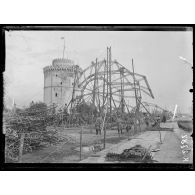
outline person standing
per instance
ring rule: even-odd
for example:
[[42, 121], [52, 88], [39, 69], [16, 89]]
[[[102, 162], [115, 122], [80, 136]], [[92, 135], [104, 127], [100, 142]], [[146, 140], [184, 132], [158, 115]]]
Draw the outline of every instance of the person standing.
[[132, 125], [131, 125], [130, 121], [127, 121], [126, 126], [126, 132], [129, 133], [131, 129]]
[[122, 134], [122, 127], [123, 129], [122, 125], [122, 121], [119, 119], [117, 123], [118, 133], [119, 135]]
[[100, 134], [101, 136], [101, 130], [102, 122], [102, 118], [100, 117], [99, 116], [96, 120], [95, 124], [96, 134], [96, 135]]

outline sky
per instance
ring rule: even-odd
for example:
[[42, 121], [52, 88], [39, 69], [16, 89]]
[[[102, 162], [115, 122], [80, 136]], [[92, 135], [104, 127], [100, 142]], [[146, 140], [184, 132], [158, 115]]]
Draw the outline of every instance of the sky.
[[31, 101], [43, 101], [43, 89], [44, 85], [43, 68], [46, 66], [51, 65], [54, 58], [62, 58], [63, 52], [63, 41], [60, 37], [65, 37], [65, 57], [72, 59], [83, 69], [90, 65], [97, 57], [100, 61], [106, 57], [106, 46], [112, 46], [112, 59], [115, 59], [131, 71], [131, 60], [134, 59], [135, 72], [146, 76], [154, 95], [154, 99], [150, 98], [146, 101], [157, 104], [162, 107], [173, 111], [176, 103], [181, 112], [190, 113], [192, 104], [192, 94], [189, 93], [189, 89], [192, 88], [193, 73], [190, 65], [179, 59], [179, 55], [185, 58], [190, 62], [193, 63], [193, 39], [191, 31], [176, 32], [174, 31], [131, 31], [10, 31], [6, 33], [6, 69], [4, 74], [5, 82], [5, 94], [6, 104], [9, 108], [12, 104], [14, 99], [18, 107], [28, 106]]

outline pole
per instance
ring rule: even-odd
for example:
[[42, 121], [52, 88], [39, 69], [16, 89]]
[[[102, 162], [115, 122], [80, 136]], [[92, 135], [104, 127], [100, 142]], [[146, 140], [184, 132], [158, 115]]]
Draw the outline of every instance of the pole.
[[101, 108], [100, 103], [99, 90], [99, 86], [98, 73], [99, 66], [98, 65], [98, 60], [96, 57], [96, 73], [94, 74], [96, 74], [95, 78], [96, 76], [96, 81], [97, 95], [97, 101], [99, 112], [99, 117], [100, 115], [100, 106]]
[[112, 100], [111, 96], [112, 98], [112, 93], [111, 80], [111, 46], [109, 49], [109, 81], [110, 95], [110, 119], [111, 121], [112, 107]]
[[19, 152], [18, 162], [21, 163], [22, 163], [23, 147], [24, 145], [24, 139], [25, 135], [23, 132], [20, 137], [20, 141]]
[[106, 128], [104, 127], [105, 125], [106, 114], [107, 114], [108, 103], [107, 101], [107, 105], [105, 114], [102, 128], [104, 131], [104, 150], [106, 147]]
[[82, 137], [83, 127], [81, 127], [80, 136], [80, 162], [82, 159]]
[[103, 62], [105, 62], [104, 71], [103, 84], [103, 103], [102, 110], [104, 110], [105, 98], [105, 79], [106, 65], [106, 60]]
[[70, 109], [72, 112], [73, 102], [75, 97], [75, 93], [76, 83], [78, 71], [78, 67], [77, 66], [74, 73], [74, 77], [73, 88], [72, 97], [70, 103], [71, 103], [71, 107]]
[[93, 93], [93, 101], [92, 99], [93, 105], [95, 105], [96, 89], [96, 81], [97, 71], [96, 73], [97, 69], [97, 59], [96, 57], [95, 71], [94, 80]]
[[137, 96], [136, 87], [135, 78], [134, 69], [133, 60], [132, 58], [132, 63], [133, 75], [134, 85], [135, 95], [136, 103], [135, 116], [134, 129], [136, 132], [137, 128], [137, 105], [138, 107], [137, 100]]
[[[109, 91], [108, 78], [108, 54], [109, 48], [107, 46], [107, 61], [106, 66], [107, 64], [106, 68], [107, 74], [107, 101], [109, 97], [108, 95]], [[108, 101], [107, 102], [108, 104]]]
[[121, 97], [121, 101], [120, 99], [121, 103], [121, 112], [124, 113], [124, 68], [121, 68], [120, 71], [121, 86], [121, 95], [120, 93]]
[[[141, 94], [141, 90], [140, 83], [138, 80], [139, 91], [139, 95], [138, 99], [139, 97], [138, 106], [138, 113], [141, 113], [139, 112], [140, 110], [140, 103], [142, 98]], [[140, 132], [141, 130], [140, 117], [139, 119], [139, 126]]]

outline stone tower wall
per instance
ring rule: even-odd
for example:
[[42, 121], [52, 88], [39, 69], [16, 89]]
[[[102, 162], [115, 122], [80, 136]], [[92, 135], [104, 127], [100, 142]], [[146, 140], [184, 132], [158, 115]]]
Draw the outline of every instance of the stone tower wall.
[[54, 59], [52, 63], [52, 66], [48, 66], [43, 69], [44, 73], [44, 101], [47, 105], [51, 105], [54, 103], [58, 105], [59, 107], [63, 107], [64, 105], [69, 103], [72, 97], [73, 86], [74, 78], [76, 67], [72, 61], [68, 59]]

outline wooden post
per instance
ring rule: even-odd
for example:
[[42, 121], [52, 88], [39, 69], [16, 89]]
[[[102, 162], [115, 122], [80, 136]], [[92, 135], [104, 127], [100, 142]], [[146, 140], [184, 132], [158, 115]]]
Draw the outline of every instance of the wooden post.
[[[101, 104], [100, 99], [100, 93], [99, 86], [99, 82], [98, 75], [96, 79], [97, 81], [97, 95], [98, 101], [96, 102], [98, 102], [99, 116], [100, 117], [101, 116], [100, 111], [101, 113], [101, 106], [100, 102]], [[97, 58], [96, 59], [96, 63], [97, 67], [98, 67], [96, 71], [97, 71], [97, 75], [98, 74], [99, 68], [101, 66], [98, 65]]]
[[130, 140], [130, 128], [128, 131], [128, 140]]
[[135, 118], [134, 127], [134, 131], [137, 131], [137, 127], [138, 115], [138, 100], [137, 95], [136, 82], [135, 78], [134, 69], [133, 59], [132, 58], [132, 63], [133, 75], [134, 85], [135, 95], [136, 103]]
[[81, 127], [80, 136], [80, 162], [82, 159], [82, 137], [83, 127]]
[[106, 73], [105, 75], [106, 71], [106, 60], [104, 60], [105, 66], [104, 67], [104, 71], [103, 84], [103, 98], [102, 111], [104, 110], [105, 98], [105, 83]]
[[92, 94], [93, 92], [92, 101], [93, 105], [95, 105], [96, 91], [97, 77], [97, 57], [96, 59], [96, 63], [95, 64], [93, 62], [92, 65], [94, 64], [95, 65], [95, 73], [94, 78], [93, 90]]
[[24, 139], [25, 135], [23, 132], [20, 137], [20, 141], [19, 152], [18, 162], [21, 163], [22, 163], [23, 147], [24, 145]]
[[106, 147], [106, 127], [105, 129], [104, 125], [103, 123], [104, 136], [104, 150]]
[[110, 98], [109, 93], [109, 57], [108, 52], [109, 54], [109, 49], [107, 46], [107, 61], [106, 65], [107, 63], [106, 70], [107, 76], [106, 81], [107, 79], [106, 83], [107, 87], [107, 105], [109, 102], [109, 96]]
[[162, 142], [161, 133], [159, 129], [160, 138], [160, 142], [162, 145]]
[[160, 122], [158, 125], [159, 130], [159, 134], [160, 138], [159, 136], [160, 140], [160, 144], [162, 144], [162, 140], [160, 128]]
[[137, 109], [139, 116], [138, 117], [139, 125], [139, 129], [141, 132], [141, 126], [140, 113], [140, 103], [142, 98], [141, 93], [140, 83], [138, 80], [139, 91], [138, 89], [139, 93], [139, 97], [137, 97], [138, 99], [137, 103], [138, 101], [138, 111]]
[[106, 117], [108, 106], [108, 100], [107, 98], [107, 103], [106, 110], [103, 122], [102, 129], [103, 131], [104, 129], [104, 150], [106, 146], [106, 132], [105, 123]]
[[[74, 101], [75, 95], [75, 91], [77, 78], [78, 70], [78, 66], [76, 66], [76, 69], [74, 73], [74, 77], [73, 88], [72, 97], [70, 102], [71, 104], [70, 110], [72, 111]], [[68, 106], [67, 105], [67, 107], [68, 107]]]
[[[131, 129], [128, 129], [128, 140], [130, 140], [130, 133]], [[132, 128], [130, 125], [130, 122], [128, 120], [127, 125]]]
[[120, 99], [121, 103], [121, 113], [124, 113], [124, 68], [120, 68], [120, 76], [121, 84], [120, 88], [121, 86], [121, 91], [120, 96], [121, 94], [121, 101]]
[[110, 100], [109, 98], [110, 102], [110, 122], [113, 122], [111, 121], [112, 109], [112, 88], [111, 84], [112, 86], [111, 77], [111, 62], [112, 64], [111, 59], [111, 46], [109, 49], [109, 88]]

